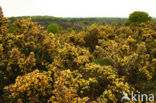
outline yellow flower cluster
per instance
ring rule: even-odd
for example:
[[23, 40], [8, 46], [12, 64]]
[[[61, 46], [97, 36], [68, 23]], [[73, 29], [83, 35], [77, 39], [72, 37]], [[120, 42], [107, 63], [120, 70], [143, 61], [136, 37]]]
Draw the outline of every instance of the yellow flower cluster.
[[76, 46], [72, 44], [65, 43], [63, 47], [58, 49], [57, 54], [56, 54], [54, 59], [53, 64], [54, 65], [59, 68], [62, 69], [66, 69], [75, 70], [80, 68], [80, 66], [82, 66], [89, 62], [90, 62], [90, 53], [87, 49], [79, 47], [80, 46]]
[[18, 76], [16, 79], [16, 80], [15, 84], [10, 85], [4, 88], [5, 93], [6, 91], [6, 96], [8, 96], [7, 98], [11, 99], [15, 99], [14, 102], [16, 102], [16, 100], [20, 99], [24, 102], [25, 99], [31, 101], [34, 99], [32, 98], [36, 98], [36, 102], [39, 101], [44, 101], [45, 98], [46, 100], [46, 96], [51, 95], [51, 92], [52, 88], [51, 84], [53, 81], [51, 77], [50, 78], [51, 74], [49, 73], [40, 73], [39, 70], [34, 70], [33, 72], [26, 74], [22, 76]]
[[146, 77], [144, 78], [150, 79], [152, 78], [152, 74], [154, 70], [155, 63], [151, 60], [154, 58], [155, 58], [155, 54], [151, 52], [156, 48], [155, 43], [156, 45], [155, 38], [155, 32], [152, 27], [152, 23], [148, 23], [150, 24], [146, 24], [146, 27], [142, 27], [142, 25], [139, 27], [132, 27], [134, 28], [126, 27], [117, 27], [114, 32], [115, 33], [118, 35], [115, 35], [114, 40], [106, 39], [99, 39], [99, 43], [95, 51], [95, 55], [99, 57], [103, 56], [102, 57], [102, 59], [107, 63], [113, 66], [116, 71], [118, 71], [118, 73], [125, 76], [126, 75], [131, 75], [127, 77], [129, 78], [130, 77], [130, 79], [133, 73], [139, 76], [138, 73], [142, 75], [143, 73]]
[[87, 80], [81, 79], [82, 77], [83, 76], [77, 73], [69, 71], [71, 70], [60, 71], [58, 70], [56, 68], [54, 69], [58, 71], [53, 75], [57, 77], [55, 77], [54, 89], [52, 92], [53, 94], [48, 101], [50, 103], [85, 103], [90, 99], [87, 97], [80, 98], [78, 95], [78, 91], [80, 91], [83, 95], [83, 91], [82, 93], [81, 91], [85, 89], [90, 89], [88, 88], [87, 88], [90, 83]]

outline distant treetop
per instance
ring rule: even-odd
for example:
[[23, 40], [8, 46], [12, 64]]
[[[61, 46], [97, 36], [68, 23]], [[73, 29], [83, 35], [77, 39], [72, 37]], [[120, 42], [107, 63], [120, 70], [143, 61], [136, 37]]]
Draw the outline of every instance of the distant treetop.
[[148, 13], [141, 11], [136, 11], [130, 14], [128, 19], [125, 21], [125, 25], [137, 25], [144, 22], [151, 21], [152, 19], [153, 18], [149, 16]]

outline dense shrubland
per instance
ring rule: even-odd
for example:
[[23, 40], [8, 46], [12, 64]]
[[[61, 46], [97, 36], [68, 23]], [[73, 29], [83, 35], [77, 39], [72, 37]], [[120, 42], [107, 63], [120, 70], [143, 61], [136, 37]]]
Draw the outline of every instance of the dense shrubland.
[[13, 23], [14, 28], [12, 32], [8, 32], [7, 26], [10, 21], [4, 17], [1, 8], [0, 11], [0, 84], [0, 102], [7, 103], [117, 103], [121, 103], [122, 92], [124, 91], [130, 95], [131, 91], [147, 93], [156, 92], [156, 71], [156, 22], [150, 21], [142, 23], [137, 26], [132, 25], [128, 26], [120, 26], [116, 24], [108, 25], [107, 26], [94, 24], [79, 32], [73, 30], [70, 32], [65, 31], [55, 34], [46, 32], [43, 27], [34, 22], [30, 18], [28, 19], [17, 20]]

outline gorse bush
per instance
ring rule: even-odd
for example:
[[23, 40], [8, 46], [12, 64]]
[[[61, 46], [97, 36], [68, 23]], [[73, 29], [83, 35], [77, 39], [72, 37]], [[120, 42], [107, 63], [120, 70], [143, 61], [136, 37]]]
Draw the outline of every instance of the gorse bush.
[[44, 72], [45, 73], [40, 73], [39, 70], [34, 70], [33, 72], [26, 74], [22, 76], [18, 76], [16, 79], [15, 84], [10, 85], [4, 88], [4, 90], [6, 94], [5, 94], [7, 97], [5, 101], [9, 102], [13, 102], [14, 103], [20, 101], [27, 102], [25, 101], [30, 102], [28, 101], [35, 102], [44, 102], [48, 100], [52, 94], [52, 88], [51, 84], [53, 81], [51, 77], [49, 76], [52, 74], [48, 73]]
[[[0, 8], [0, 84], [0, 102], [7, 103], [122, 103], [121, 99], [123, 95], [123, 90], [131, 96], [131, 91], [138, 92], [147, 93], [155, 90], [156, 80], [155, 78], [156, 74], [156, 27], [155, 22], [150, 21], [145, 23], [141, 23], [137, 26], [131, 25], [131, 26], [105, 25], [100, 25], [94, 24], [79, 32], [74, 31], [57, 33], [55, 34], [46, 32], [42, 26], [32, 21], [31, 18], [18, 20], [13, 23], [14, 28], [12, 32], [8, 31], [9, 20], [3, 16], [2, 10]], [[136, 101], [128, 101], [132, 103]]]

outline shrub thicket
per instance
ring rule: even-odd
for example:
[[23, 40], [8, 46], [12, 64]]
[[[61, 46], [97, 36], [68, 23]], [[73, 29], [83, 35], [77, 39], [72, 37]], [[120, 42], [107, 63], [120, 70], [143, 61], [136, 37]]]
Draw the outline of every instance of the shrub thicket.
[[[89, 103], [120, 103], [123, 95], [123, 91], [131, 95], [130, 91], [147, 93], [155, 90], [156, 80], [155, 76], [156, 76], [156, 27], [155, 22], [150, 21], [145, 23], [142, 23], [137, 26], [131, 26], [105, 25], [107, 26], [93, 24], [93, 25], [77, 33], [73, 30], [70, 32], [63, 32], [60, 34], [47, 33], [42, 27], [36, 23], [32, 22], [30, 18], [15, 21], [14, 25], [14, 29], [11, 33], [7, 31], [7, 24], [9, 23], [8, 19], [4, 17], [1, 8], [0, 10], [0, 84], [0, 102], [7, 103]], [[102, 66], [97, 60], [103, 61]]]

